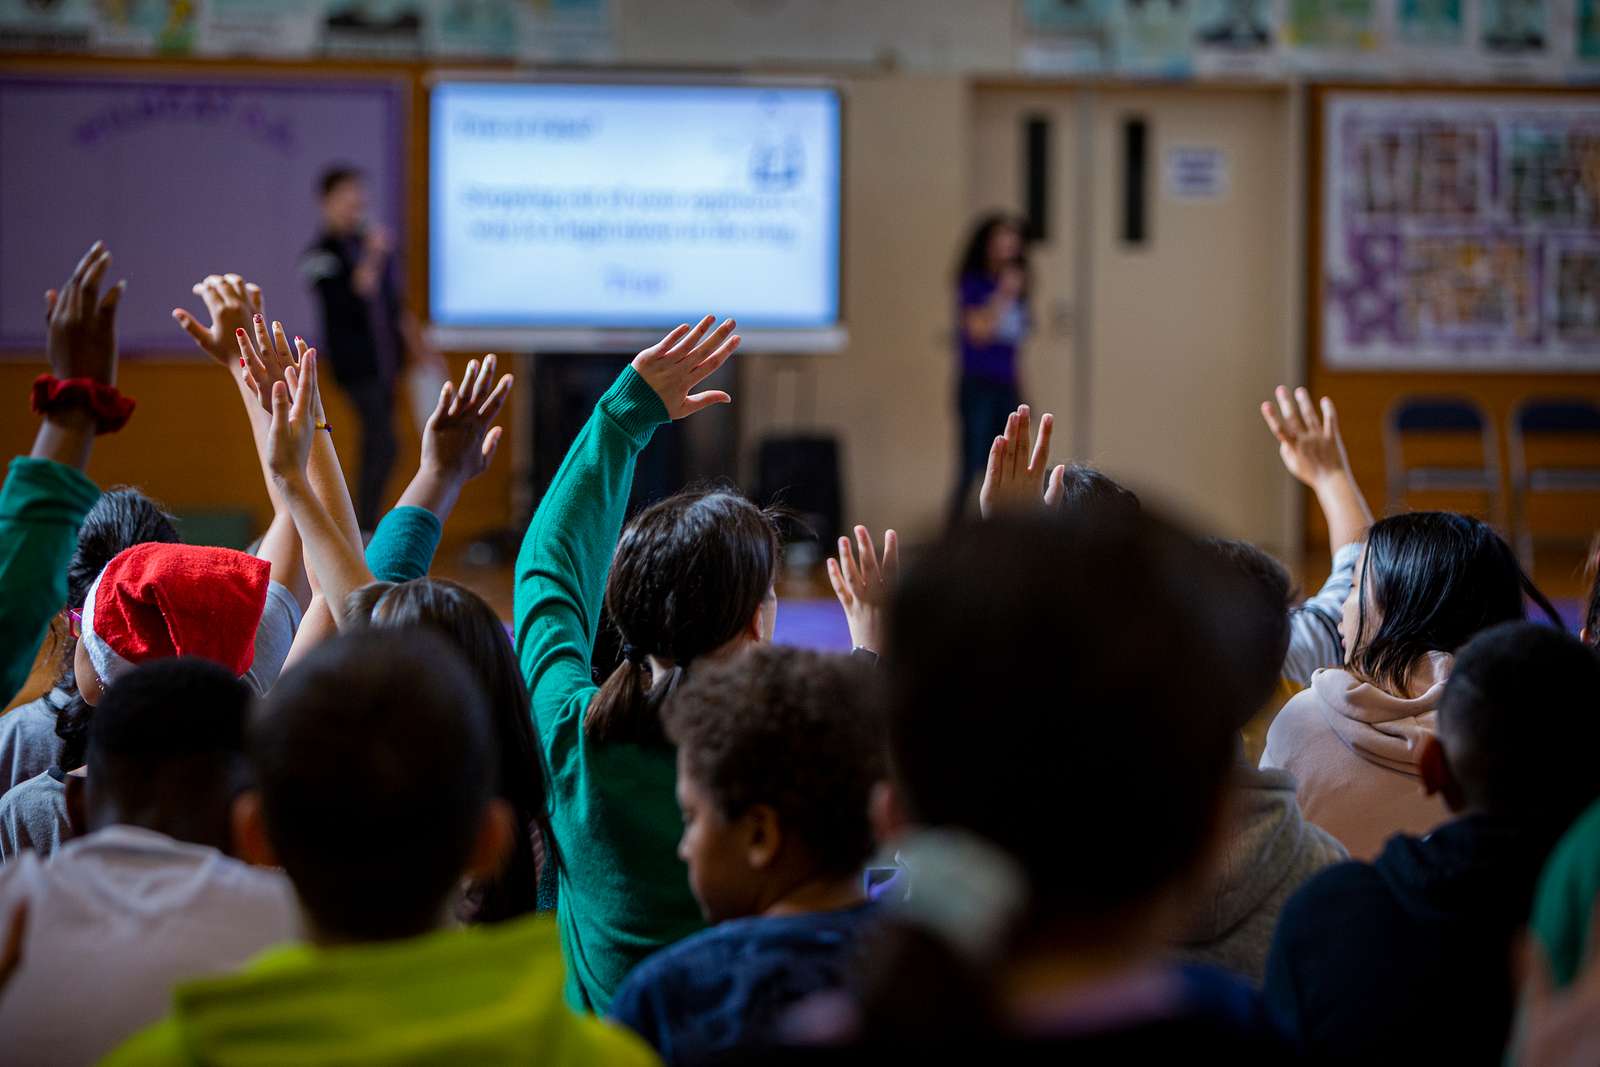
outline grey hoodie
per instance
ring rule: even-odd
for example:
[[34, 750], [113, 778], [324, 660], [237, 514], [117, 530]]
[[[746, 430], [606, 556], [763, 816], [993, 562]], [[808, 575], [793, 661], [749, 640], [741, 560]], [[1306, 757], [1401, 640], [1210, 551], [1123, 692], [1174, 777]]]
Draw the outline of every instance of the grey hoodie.
[[1294, 779], [1285, 771], [1251, 768], [1240, 753], [1227, 794], [1223, 850], [1209, 885], [1198, 895], [1191, 916], [1190, 935], [1177, 947], [1180, 958], [1215, 965], [1241, 974], [1257, 985], [1261, 984], [1279, 912], [1290, 896], [1311, 876], [1323, 868], [1347, 858], [1346, 848], [1325, 831], [1304, 819], [1296, 800]]

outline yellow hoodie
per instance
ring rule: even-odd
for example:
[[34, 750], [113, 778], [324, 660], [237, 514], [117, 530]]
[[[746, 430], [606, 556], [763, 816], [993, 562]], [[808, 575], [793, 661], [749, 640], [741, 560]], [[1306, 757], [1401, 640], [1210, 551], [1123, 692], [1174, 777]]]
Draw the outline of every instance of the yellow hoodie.
[[562, 998], [564, 976], [556, 926], [547, 918], [537, 917], [498, 925], [448, 930], [405, 941], [324, 948], [296, 944], [268, 950], [235, 975], [185, 984], [176, 991], [172, 1015], [133, 1037], [102, 1062], [108, 1065], [303, 1065], [476, 1064], [525, 1063], [645, 1067], [659, 1062], [645, 1044], [628, 1031], [573, 1012]]

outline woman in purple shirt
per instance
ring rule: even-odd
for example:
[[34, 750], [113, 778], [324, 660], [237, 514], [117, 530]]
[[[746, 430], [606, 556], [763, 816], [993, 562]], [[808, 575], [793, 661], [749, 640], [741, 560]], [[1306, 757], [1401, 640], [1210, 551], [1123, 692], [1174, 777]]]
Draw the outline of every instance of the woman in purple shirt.
[[960, 368], [958, 408], [962, 425], [957, 483], [951, 505], [951, 521], [961, 518], [971, 486], [984, 470], [992, 440], [1004, 427], [1006, 418], [1021, 403], [1016, 357], [1030, 325], [1026, 302], [1027, 280], [1024, 223], [1015, 216], [997, 213], [982, 217], [974, 228], [957, 269], [958, 320], [957, 327]]

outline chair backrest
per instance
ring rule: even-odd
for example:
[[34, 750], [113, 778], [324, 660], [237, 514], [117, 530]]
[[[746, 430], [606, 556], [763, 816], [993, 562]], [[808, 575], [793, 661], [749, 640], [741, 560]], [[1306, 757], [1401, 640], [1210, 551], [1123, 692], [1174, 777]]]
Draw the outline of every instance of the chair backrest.
[[1399, 434], [1422, 433], [1481, 433], [1489, 421], [1482, 408], [1471, 398], [1440, 396], [1409, 396], [1399, 398], [1390, 409], [1389, 422], [1391, 429]]
[[1600, 405], [1584, 397], [1537, 397], [1526, 400], [1518, 406], [1512, 423], [1521, 434], [1589, 434], [1600, 435]]

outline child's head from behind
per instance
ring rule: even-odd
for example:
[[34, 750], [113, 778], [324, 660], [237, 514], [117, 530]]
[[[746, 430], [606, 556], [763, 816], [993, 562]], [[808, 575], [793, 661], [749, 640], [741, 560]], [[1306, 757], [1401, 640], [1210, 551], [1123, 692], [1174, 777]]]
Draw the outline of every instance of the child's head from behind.
[[485, 698], [471, 670], [450, 643], [424, 629], [346, 634], [316, 649], [282, 677], [250, 722], [248, 744], [257, 788], [235, 804], [235, 825], [241, 851], [254, 861], [281, 864], [293, 882], [314, 938], [322, 942], [391, 940], [436, 929], [462, 876], [492, 877], [511, 842], [511, 819], [506, 805], [495, 798], [493, 738]]
[[691, 886], [707, 918], [714, 922], [760, 913], [802, 886], [856, 879], [873, 846], [868, 810], [871, 791], [884, 775], [883, 723], [871, 673], [850, 658], [765, 644], [694, 674], [664, 707], [665, 728], [678, 754], [678, 792], [685, 828], [678, 852], [688, 865]]
[[[1281, 673], [1291, 638], [1289, 615], [1293, 597], [1293, 584], [1283, 565], [1255, 545], [1239, 540], [1210, 539], [1202, 543], [1219, 564], [1233, 571], [1247, 583], [1251, 595], [1235, 602], [1235, 647], [1240, 655], [1254, 657], [1263, 689], [1262, 703], [1268, 699]], [[1236, 724], [1242, 728], [1247, 720], [1241, 720]]]
[[351, 593], [347, 614], [358, 624], [384, 630], [429, 627], [452, 644], [474, 672], [486, 697], [492, 719], [499, 794], [512, 806], [518, 828], [512, 853], [499, 879], [480, 887], [472, 914], [474, 921], [496, 921], [535, 911], [538, 864], [530, 827], [537, 827], [541, 846], [552, 840], [548, 825], [543, 758], [533, 732], [528, 692], [507, 632], [496, 613], [481, 597], [457, 583], [441, 579], [423, 578], [402, 583], [375, 582]]
[[1438, 736], [1426, 740], [1420, 763], [1423, 778], [1430, 791], [1441, 793], [1453, 811], [1485, 813], [1517, 820], [1524, 828], [1559, 832], [1600, 794], [1600, 767], [1593, 755], [1600, 747], [1600, 655], [1558, 628], [1526, 622], [1501, 623], [1478, 634], [1460, 650], [1437, 711]]
[[247, 779], [243, 736], [252, 695], [248, 686], [219, 665], [190, 656], [154, 661], [121, 676], [106, 692], [91, 723], [87, 757], [87, 827], [94, 830], [115, 823], [141, 826], [189, 842], [230, 850], [230, 804]]
[[1478, 632], [1494, 624], [1525, 618], [1524, 591], [1532, 591], [1510, 547], [1485, 523], [1469, 516], [1445, 512], [1415, 512], [1384, 518], [1370, 528], [1355, 583], [1345, 606], [1341, 630], [1348, 665], [1358, 675], [1392, 693], [1405, 693], [1412, 668], [1430, 651], [1453, 652]]
[[1062, 494], [1059, 506], [1067, 514], [1082, 514], [1089, 511], [1104, 512], [1125, 516], [1141, 511], [1142, 502], [1135, 493], [1099, 470], [1082, 464], [1072, 463], [1066, 465], [1061, 482]]
[[1258, 654], [1236, 648], [1237, 604], [1256, 594], [1246, 579], [1188, 536], [1146, 513], [1002, 519], [956, 530], [908, 572], [894, 599], [886, 664], [891, 679], [890, 764], [897, 796], [910, 823], [973, 833], [1017, 859], [1031, 889], [1031, 922], [1046, 928], [1084, 933], [1157, 904], [1202, 866], [1212, 842], [1237, 725], [1256, 710], [1264, 692]]
[[658, 707], [669, 683], [658, 679], [651, 693], [644, 686], [647, 661], [652, 660], [676, 676], [696, 662], [744, 644], [771, 640], [777, 609], [774, 585], [781, 548], [772, 517], [734, 491], [714, 489], [681, 492], [642, 511], [624, 530], [612, 560], [604, 605], [621, 636], [624, 658], [593, 701], [585, 720], [585, 733], [594, 740], [663, 743]]

